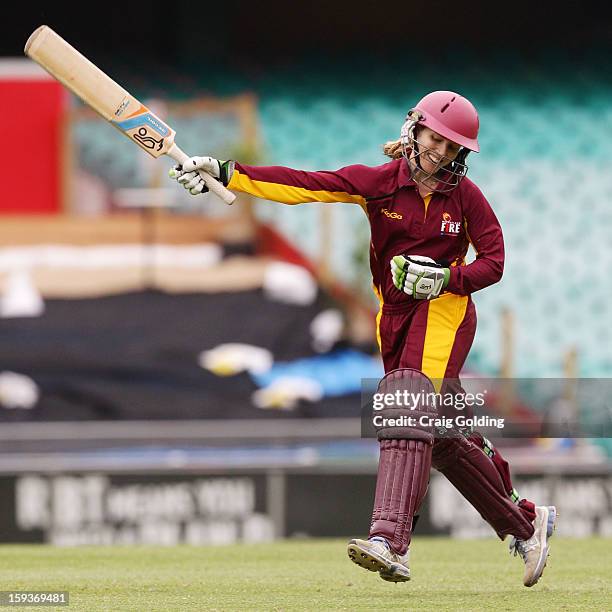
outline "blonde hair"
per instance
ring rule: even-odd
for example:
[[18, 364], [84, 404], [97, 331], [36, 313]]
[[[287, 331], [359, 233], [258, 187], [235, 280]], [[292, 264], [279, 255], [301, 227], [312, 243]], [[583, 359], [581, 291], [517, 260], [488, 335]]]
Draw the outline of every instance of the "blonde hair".
[[393, 159], [398, 159], [402, 157], [402, 144], [400, 139], [386, 142], [383, 146], [383, 154]]

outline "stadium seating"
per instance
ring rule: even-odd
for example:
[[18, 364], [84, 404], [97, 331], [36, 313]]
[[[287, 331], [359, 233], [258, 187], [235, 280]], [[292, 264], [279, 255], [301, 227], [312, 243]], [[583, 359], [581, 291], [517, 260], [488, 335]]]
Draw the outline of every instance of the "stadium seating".
[[[499, 315], [504, 306], [514, 310], [516, 325], [516, 375], [526, 377], [562, 377], [564, 354], [572, 347], [577, 348], [581, 376], [609, 376], [612, 372], [612, 333], [609, 328], [608, 284], [575, 272], [575, 262], [597, 262], [606, 270], [612, 262], [606, 219], [612, 179], [604, 161], [612, 155], [612, 144], [609, 138], [612, 116], [609, 104], [612, 86], [597, 77], [599, 63], [596, 54], [590, 59], [590, 71], [577, 68], [569, 57], [541, 58], [539, 65], [527, 66], [516, 57], [495, 58], [495, 66], [505, 65], [503, 76], [496, 68], [484, 66], [466, 53], [438, 66], [424, 63], [375, 66], [372, 62], [357, 70], [358, 63], [312, 63], [266, 72], [264, 76], [235, 75], [230, 79], [207, 74], [194, 83], [177, 80], [157, 84], [155, 89], [175, 91], [176, 96], [206, 94], [225, 95], [248, 89], [258, 94], [261, 146], [260, 164], [280, 164], [307, 169], [331, 169], [354, 163], [383, 164], [382, 142], [396, 138], [407, 108], [426, 91], [444, 88], [457, 89], [474, 101], [481, 116], [481, 154], [469, 156], [470, 176], [479, 184], [491, 202], [504, 228], [507, 252], [506, 270], [501, 285], [474, 295], [480, 313], [479, 326], [469, 365], [483, 373], [498, 374], [500, 346]], [[343, 204], [333, 209], [334, 255], [338, 268], [354, 270], [350, 281], [361, 288], [369, 288], [369, 274], [363, 253], [368, 241], [367, 224], [359, 207]], [[138, 170], [130, 149], [107, 144], [114, 135], [104, 126], [83, 125], [76, 134], [84, 166], [103, 166], [111, 182], [137, 181]], [[320, 204], [295, 207], [260, 202], [257, 207], [258, 216], [273, 222], [310, 256], [317, 256]], [[180, 136], [186, 150], [215, 153], [231, 125], [181, 120]]]
[[[564, 355], [572, 346], [578, 349], [581, 376], [604, 376], [612, 373], [612, 361], [606, 283], [588, 282], [583, 276], [568, 274], [576, 257], [583, 261], [599, 262], [605, 267], [612, 257], [608, 244], [604, 208], [612, 191], [612, 181], [603, 161], [612, 153], [607, 129], [612, 119], [603, 101], [612, 91], [592, 74], [580, 73], [570, 68], [567, 72], [543, 69], [525, 77], [516, 66], [502, 83], [486, 78], [453, 78], [447, 88], [456, 87], [473, 99], [481, 114], [481, 154], [470, 156], [470, 176], [479, 184], [495, 208], [504, 229], [507, 251], [505, 277], [498, 287], [474, 295], [481, 315], [471, 363], [476, 370], [494, 375], [498, 371], [500, 342], [499, 313], [504, 306], [512, 307], [516, 320], [516, 375], [527, 377], [562, 377]], [[344, 83], [336, 85], [337, 96], [329, 83], [314, 83], [311, 91], [296, 97], [290, 87], [274, 89], [282, 93], [266, 95], [262, 90], [261, 117], [264, 145], [270, 162], [294, 165], [307, 169], [332, 168], [351, 163], [375, 164], [384, 162], [379, 145], [396, 136], [408, 105], [427, 89], [444, 86], [439, 73], [428, 80], [421, 73], [404, 93], [392, 86], [384, 93], [384, 75], [357, 90], [354, 99], [347, 99]], [[336, 249], [343, 267], [354, 257], [354, 235], [365, 221], [355, 207], [340, 205], [335, 217]], [[275, 209], [276, 221], [298, 242], [313, 244], [305, 226], [295, 229], [294, 210]], [[547, 271], [543, 279], [532, 276], [535, 264]], [[360, 282], [367, 284], [368, 271], [363, 266]]]

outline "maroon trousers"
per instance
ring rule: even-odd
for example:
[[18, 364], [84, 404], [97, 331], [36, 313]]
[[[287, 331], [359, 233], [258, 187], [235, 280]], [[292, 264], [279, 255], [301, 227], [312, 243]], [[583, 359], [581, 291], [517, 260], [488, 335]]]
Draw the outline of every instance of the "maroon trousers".
[[[396, 440], [382, 440], [370, 536], [379, 535], [386, 537], [395, 552], [402, 555], [409, 545], [413, 518], [426, 493], [431, 465], [442, 473], [477, 510], [502, 539], [509, 534], [525, 540], [532, 536], [535, 505], [526, 499], [516, 503], [508, 464], [499, 452], [478, 431], [469, 436], [437, 437], [431, 447], [421, 441], [407, 441], [402, 445]], [[432, 380], [438, 392], [443, 379], [458, 379], [474, 338], [476, 327], [476, 310], [470, 297], [444, 293], [440, 298], [430, 301], [412, 301], [396, 305], [383, 305], [378, 327], [378, 334], [385, 372], [401, 368], [419, 369]]]

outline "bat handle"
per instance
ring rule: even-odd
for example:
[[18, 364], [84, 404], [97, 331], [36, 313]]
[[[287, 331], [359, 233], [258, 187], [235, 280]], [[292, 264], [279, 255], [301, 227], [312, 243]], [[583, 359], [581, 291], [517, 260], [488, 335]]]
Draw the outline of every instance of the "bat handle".
[[[203, 178], [209, 190], [214, 193], [227, 204], [230, 205], [235, 201], [236, 195], [224, 187], [221, 182], [202, 170], [198, 170], [199, 175]], [[189, 156], [185, 153], [175, 144], [173, 144], [167, 153], [169, 156], [180, 164], [182, 164]]]

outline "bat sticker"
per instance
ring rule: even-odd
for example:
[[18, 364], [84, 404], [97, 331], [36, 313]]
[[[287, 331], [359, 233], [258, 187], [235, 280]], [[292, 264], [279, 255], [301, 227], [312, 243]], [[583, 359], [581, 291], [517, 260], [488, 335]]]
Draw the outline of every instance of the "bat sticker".
[[171, 131], [163, 122], [150, 113], [144, 113], [122, 121], [113, 122], [122, 130], [127, 131], [136, 127], [145, 125], [151, 128], [160, 135], [164, 137], [168, 136]]
[[119, 106], [115, 111], [114, 115], [117, 117], [121, 116], [130, 103], [130, 101], [129, 97], [125, 97], [122, 102]]
[[151, 136], [148, 135], [146, 127], [140, 127], [137, 134], [133, 134], [133, 138], [145, 147], [149, 149], [155, 149], [159, 151], [163, 148], [164, 138], [157, 140]]

